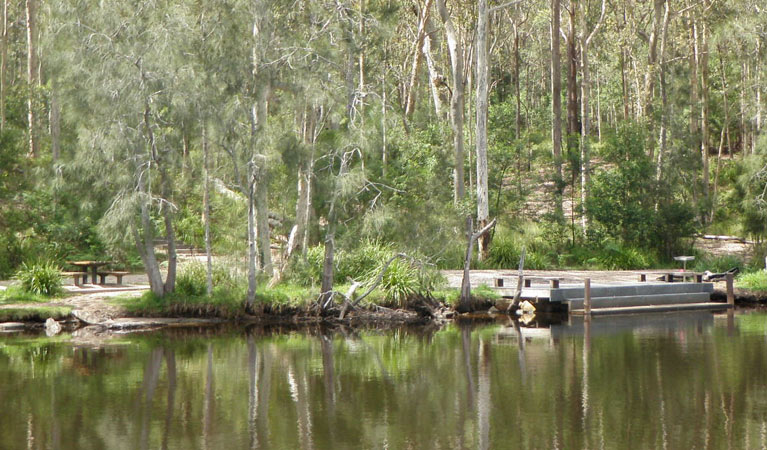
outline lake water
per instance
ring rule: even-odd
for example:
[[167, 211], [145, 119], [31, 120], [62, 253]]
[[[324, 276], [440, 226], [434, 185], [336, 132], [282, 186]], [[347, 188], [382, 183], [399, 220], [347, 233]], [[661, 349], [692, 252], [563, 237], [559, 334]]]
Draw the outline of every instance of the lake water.
[[53, 338], [30, 336], [0, 337], [0, 448], [81, 449], [243, 449], [248, 448], [303, 449], [608, 448], [619, 449], [764, 448], [767, 444], [767, 314], [738, 314], [734, 318], [698, 313], [594, 319], [588, 326], [579, 320], [537, 329], [516, 328], [508, 320], [469, 327], [450, 325], [439, 330], [405, 329], [384, 331], [347, 329], [287, 331], [255, 329], [166, 332], [113, 337], [105, 345], [66, 335]]

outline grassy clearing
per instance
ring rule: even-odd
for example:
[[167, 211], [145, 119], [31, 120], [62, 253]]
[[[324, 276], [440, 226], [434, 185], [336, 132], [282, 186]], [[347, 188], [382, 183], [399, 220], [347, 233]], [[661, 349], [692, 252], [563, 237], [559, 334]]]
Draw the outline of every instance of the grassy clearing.
[[742, 289], [761, 292], [767, 292], [767, 271], [761, 270], [756, 272], [746, 273], [739, 276], [736, 282], [736, 287]]
[[[215, 317], [232, 319], [246, 315], [245, 298], [245, 293], [240, 290], [232, 290], [214, 289], [213, 295], [190, 295], [177, 292], [159, 298], [149, 291], [138, 297], [121, 297], [114, 300], [132, 315], [138, 316], [191, 317]], [[317, 298], [317, 294], [312, 294], [310, 288], [292, 285], [280, 285], [273, 288], [262, 287], [257, 290], [254, 309], [262, 309], [270, 311], [299, 308], [307, 305], [312, 301]]]
[[64, 307], [40, 306], [41, 307], [21, 308], [6, 308], [0, 309], [0, 322], [9, 322], [34, 321], [43, 322], [49, 318], [52, 318], [58, 321], [66, 319], [70, 315], [72, 308], [68, 307]]
[[[471, 289], [471, 295], [474, 300], [494, 302], [501, 299], [501, 295], [491, 288], [485, 285], [480, 285]], [[460, 299], [460, 289], [454, 288], [446, 288], [434, 292], [433, 295], [435, 299], [449, 305], [455, 307]]]
[[32, 293], [24, 290], [18, 286], [9, 286], [7, 289], [0, 291], [0, 304], [9, 304], [32, 303], [42, 303], [50, 301], [52, 298], [39, 294]]

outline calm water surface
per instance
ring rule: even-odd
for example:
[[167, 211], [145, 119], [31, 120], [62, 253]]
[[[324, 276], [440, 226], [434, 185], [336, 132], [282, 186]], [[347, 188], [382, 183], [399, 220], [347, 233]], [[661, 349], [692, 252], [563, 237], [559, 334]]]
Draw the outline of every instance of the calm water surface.
[[702, 313], [647, 317], [596, 319], [588, 326], [576, 321], [541, 329], [518, 329], [508, 322], [472, 327], [449, 326], [438, 331], [398, 330], [393, 331], [313, 330], [278, 332], [255, 329], [133, 335], [114, 338], [96, 347], [70, 335], [56, 337], [10, 336], [0, 337], [0, 448], [170, 449], [235, 449], [254, 448], [299, 449], [609, 448], [623, 449], [764, 448], [767, 444], [767, 314], [738, 314], [733, 319]]

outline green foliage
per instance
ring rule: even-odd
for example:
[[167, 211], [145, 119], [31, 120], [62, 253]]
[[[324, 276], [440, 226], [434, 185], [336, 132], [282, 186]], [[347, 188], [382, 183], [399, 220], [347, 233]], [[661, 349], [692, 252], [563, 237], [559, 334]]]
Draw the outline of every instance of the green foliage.
[[[335, 260], [334, 282], [339, 285], [352, 280], [357, 280], [371, 286], [383, 269], [384, 264], [397, 254], [391, 245], [385, 245], [372, 241], [365, 241], [357, 248], [351, 251], [341, 250], [336, 253]], [[417, 293], [426, 293], [440, 283], [440, 277], [433, 269], [427, 268], [408, 259], [396, 258], [389, 265], [384, 273], [379, 287], [388, 301], [401, 305], [411, 296]], [[316, 246], [308, 249], [306, 259], [296, 258], [286, 272], [286, 279], [304, 286], [318, 284], [322, 273], [324, 246]]]
[[750, 290], [752, 291], [767, 292], [767, 271], [761, 270], [754, 272], [741, 274], [737, 279], [736, 284], [738, 288]]
[[37, 306], [39, 307], [9, 308], [0, 309], [0, 321], [30, 321], [43, 322], [50, 318], [59, 321], [67, 319], [71, 312], [72, 308], [67, 307]]
[[614, 242], [607, 242], [602, 248], [598, 258], [600, 267], [609, 270], [618, 270], [641, 269], [648, 268], [653, 266], [658, 263], [652, 254], [637, 248], [624, 246]]
[[50, 301], [49, 297], [43, 295], [30, 292], [23, 289], [19, 286], [10, 286], [4, 290], [0, 290], [0, 304], [34, 303], [40, 303]]
[[48, 262], [36, 263], [28, 265], [24, 262], [16, 275], [21, 284], [23, 290], [30, 293], [47, 296], [53, 296], [61, 293], [61, 275], [60, 270], [55, 264]]
[[705, 255], [696, 255], [696, 259], [692, 267], [694, 271], [702, 272], [707, 270], [714, 273], [721, 273], [737, 267], [742, 272], [745, 268], [745, 264], [742, 258], [736, 255], [725, 255], [716, 257], [703, 254]]
[[[206, 297], [207, 271], [206, 265], [200, 262], [192, 262], [183, 266], [179, 273], [176, 282], [176, 293], [182, 296], [189, 297]], [[246, 281], [231, 268], [220, 264], [214, 264], [212, 272], [213, 296], [229, 296], [242, 300], [246, 287]]]
[[663, 185], [656, 178], [653, 164], [645, 150], [646, 136], [643, 126], [635, 123], [624, 123], [619, 127], [618, 132], [609, 138], [603, 147], [602, 156], [609, 165], [593, 177], [591, 196], [587, 205], [587, 210], [593, 219], [592, 242], [600, 242], [603, 236], [624, 245], [654, 247], [670, 257], [685, 238], [694, 233], [694, 214], [690, 206], [675, 199], [673, 193], [663, 189]]

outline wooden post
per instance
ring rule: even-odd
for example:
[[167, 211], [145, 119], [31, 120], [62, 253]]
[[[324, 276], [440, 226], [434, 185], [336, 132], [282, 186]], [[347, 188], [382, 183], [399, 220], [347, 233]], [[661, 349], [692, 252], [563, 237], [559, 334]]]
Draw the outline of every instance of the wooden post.
[[730, 273], [726, 273], [726, 281], [727, 303], [734, 307], [735, 303], [734, 292], [734, 274]]
[[647, 280], [647, 274], [645, 273], [641, 273], [639, 276], [639, 281], [642, 282], [646, 282]]
[[587, 321], [591, 316], [591, 279], [587, 277], [584, 281], [584, 315]]
[[504, 287], [504, 282], [503, 278], [496, 278], [495, 281], [495, 287]]

